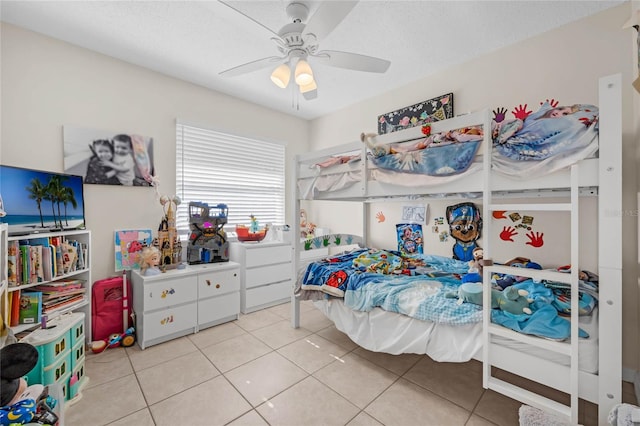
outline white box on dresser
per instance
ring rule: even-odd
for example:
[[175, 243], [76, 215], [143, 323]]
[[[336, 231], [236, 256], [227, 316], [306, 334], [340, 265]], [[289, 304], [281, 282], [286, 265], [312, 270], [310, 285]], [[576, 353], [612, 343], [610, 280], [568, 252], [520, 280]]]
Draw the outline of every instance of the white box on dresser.
[[133, 299], [133, 306], [136, 317], [136, 330], [138, 345], [143, 348], [188, 334], [197, 332], [201, 329], [237, 319], [239, 315], [240, 305], [240, 268], [236, 262], [220, 262], [207, 264], [189, 265], [184, 269], [176, 269], [154, 276], [143, 276], [137, 271], [132, 271]]
[[230, 258], [241, 265], [241, 312], [247, 313], [286, 302], [290, 299], [293, 282], [293, 260], [292, 245], [288, 242], [263, 242], [256, 243], [244, 243], [236, 242], [231, 244]]

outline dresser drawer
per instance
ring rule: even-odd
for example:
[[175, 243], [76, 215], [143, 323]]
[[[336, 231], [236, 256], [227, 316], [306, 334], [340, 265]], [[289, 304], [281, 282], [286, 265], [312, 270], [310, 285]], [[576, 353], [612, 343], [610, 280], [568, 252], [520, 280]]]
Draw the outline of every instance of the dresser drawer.
[[198, 298], [201, 299], [225, 294], [231, 292], [237, 292], [240, 288], [240, 282], [239, 271], [236, 269], [198, 274]]
[[170, 280], [165, 280], [150, 284], [144, 284], [144, 311], [147, 312], [154, 310], [197, 300], [196, 276], [191, 276]]
[[198, 303], [198, 324], [206, 324], [231, 316], [239, 314], [240, 304], [240, 296], [239, 292], [235, 292], [229, 294], [204, 300], [200, 300]]
[[246, 290], [244, 309], [246, 309], [285, 299], [291, 296], [292, 290], [292, 280], [282, 282]]
[[245, 286], [247, 289], [265, 284], [268, 284], [292, 279], [292, 263], [282, 263], [279, 264], [264, 266], [258, 268], [248, 269], [245, 272]]
[[77, 343], [81, 341], [84, 342], [85, 338], [84, 337], [84, 319], [76, 323], [71, 327], [70, 333], [71, 343], [70, 341], [71, 347], [75, 347]]
[[80, 341], [72, 348], [71, 353], [71, 369], [75, 368], [80, 362], [83, 362], [85, 355], [85, 351], [84, 338]]
[[191, 328], [196, 327], [197, 313], [197, 304], [196, 302], [184, 305], [165, 309], [161, 311], [144, 314], [143, 332], [144, 338], [147, 341]]
[[69, 350], [53, 364], [52, 364], [43, 368], [43, 384], [48, 384], [57, 381], [62, 377], [71, 371], [71, 351]]
[[248, 268], [265, 265], [268, 265], [276, 263], [289, 262], [292, 260], [292, 247], [289, 245], [284, 245], [280, 246], [268, 246], [256, 248], [246, 249], [246, 253], [245, 266]]

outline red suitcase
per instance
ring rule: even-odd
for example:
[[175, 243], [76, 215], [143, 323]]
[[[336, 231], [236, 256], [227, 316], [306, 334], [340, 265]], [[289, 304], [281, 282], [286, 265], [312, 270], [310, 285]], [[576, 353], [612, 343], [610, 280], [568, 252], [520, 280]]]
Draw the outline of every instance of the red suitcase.
[[126, 293], [123, 294], [123, 276], [118, 276], [97, 281], [93, 284], [92, 291], [92, 340], [94, 341], [107, 339], [113, 333], [121, 334], [125, 329], [129, 327], [129, 324], [123, 324], [125, 305], [128, 311], [126, 317], [131, 319], [131, 305], [125, 296], [131, 294], [129, 283]]

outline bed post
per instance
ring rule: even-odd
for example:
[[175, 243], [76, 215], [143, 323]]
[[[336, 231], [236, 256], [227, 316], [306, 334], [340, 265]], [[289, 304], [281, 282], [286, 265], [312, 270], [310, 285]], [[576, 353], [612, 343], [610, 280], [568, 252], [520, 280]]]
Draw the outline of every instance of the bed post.
[[622, 127], [622, 81], [620, 73], [601, 78], [599, 82], [599, 109], [600, 113], [599, 146], [599, 182], [598, 215], [599, 219], [598, 240], [598, 271], [600, 284], [599, 293], [599, 388], [598, 392], [599, 406], [599, 424], [607, 424], [607, 415], [614, 406], [621, 402], [622, 386], [622, 362], [621, 358], [622, 346], [622, 220]]
[[300, 256], [300, 202], [298, 190], [299, 167], [300, 159], [298, 154], [294, 159], [295, 164], [292, 175], [290, 195], [293, 197], [293, 226], [290, 230], [292, 237], [293, 261], [292, 260], [293, 276], [293, 281], [291, 291], [291, 324], [293, 328], [298, 328], [300, 321], [300, 302], [295, 293], [295, 289]]

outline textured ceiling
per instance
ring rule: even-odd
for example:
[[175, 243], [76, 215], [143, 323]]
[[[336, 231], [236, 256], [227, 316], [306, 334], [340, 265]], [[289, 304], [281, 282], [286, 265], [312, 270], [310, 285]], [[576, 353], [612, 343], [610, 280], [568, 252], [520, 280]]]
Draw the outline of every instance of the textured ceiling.
[[[0, 3], [0, 16], [3, 21], [34, 31], [184, 80], [302, 118], [311, 119], [333, 112], [352, 104], [405, 85], [451, 66], [617, 5], [624, 1], [375, 1], [361, 0], [333, 32], [319, 42], [321, 50], [342, 50], [391, 60], [391, 66], [385, 74], [368, 73], [330, 67], [310, 60], [318, 86], [318, 99], [307, 101], [292, 90], [293, 83], [286, 89], [277, 88], [269, 79], [272, 68], [267, 68], [236, 77], [219, 77], [218, 72], [250, 61], [279, 54], [270, 32], [233, 10], [215, 1], [4, 1]], [[228, 1], [231, 5], [275, 32], [290, 21], [284, 9], [289, 1]], [[320, 2], [302, 0], [313, 15]]]

